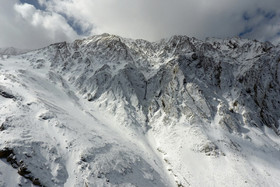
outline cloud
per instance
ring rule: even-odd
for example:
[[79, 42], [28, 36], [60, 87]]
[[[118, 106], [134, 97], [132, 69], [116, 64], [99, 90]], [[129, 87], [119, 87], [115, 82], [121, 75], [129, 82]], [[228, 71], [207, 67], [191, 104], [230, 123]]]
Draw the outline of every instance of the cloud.
[[[10, 12], [3, 13], [0, 7], [0, 16], [5, 15], [11, 22], [4, 26], [15, 32], [19, 32], [16, 30], [24, 30], [19, 38], [23, 37], [27, 39], [34, 35], [39, 37], [33, 40], [34, 46], [42, 46], [52, 42], [65, 40], [69, 41], [79, 37], [102, 33], [106, 32], [131, 38], [141, 38], [153, 41], [176, 34], [181, 34], [202, 39], [206, 37], [218, 37], [220, 38], [238, 36], [261, 40], [268, 40], [274, 42], [280, 41], [280, 12], [278, 8], [280, 4], [279, 0], [204, 0], [59, 0], [38, 0], [34, 5], [22, 4], [30, 1], [24, 0], [19, 1], [11, 0], [3, 0], [5, 6], [10, 7]], [[0, 45], [5, 39], [0, 38]], [[5, 21], [1, 21], [0, 17], [0, 24]]]
[[[41, 0], [47, 6], [50, 11], [54, 11], [60, 13], [64, 13], [69, 17], [74, 18], [84, 31], [89, 27], [91, 28], [91, 34], [97, 34], [107, 32], [127, 37], [138, 38], [142, 38], [150, 40], [157, 40], [163, 37], [168, 37], [175, 34], [182, 34], [197, 37], [202, 39], [206, 37], [224, 37], [241, 36], [263, 40], [272, 39], [277, 34], [269, 29], [273, 27], [275, 31], [280, 30], [278, 23], [280, 18], [279, 14], [280, 0], [269, 0], [265, 1], [261, 0], [188, 0], [134, 0], [67, 0], [60, 1], [50, 0], [51, 1]], [[251, 19], [244, 19], [244, 16]]]
[[63, 41], [65, 40], [70, 41], [78, 37], [75, 31], [69, 25], [64, 17], [54, 12], [47, 12], [40, 10], [36, 9], [33, 5], [27, 4], [22, 4], [15, 0], [3, 0], [0, 9], [0, 23], [1, 27], [0, 34], [0, 47], [4, 47], [13, 46], [21, 48], [36, 48], [45, 46], [50, 44], [54, 42]]
[[59, 14], [56, 13], [44, 12], [40, 10], [34, 9], [36, 8], [32, 5], [28, 4], [17, 4], [13, 7], [16, 11], [21, 17], [21, 21], [25, 21], [29, 27], [30, 26], [33, 29], [38, 30], [36, 29], [41, 30], [44, 32], [42, 36], [48, 37], [49, 39], [56, 40], [72, 38], [76, 36], [77, 38], [77, 36], [74, 30], [68, 24], [65, 18]]
[[246, 27], [243, 32], [240, 33], [240, 36], [251, 38], [255, 38], [260, 40], [263, 41], [271, 41], [275, 43], [278, 43], [279, 39], [279, 35], [276, 33], [279, 33], [280, 29], [280, 11], [271, 9], [269, 11], [261, 8], [257, 8], [256, 10], [249, 12], [245, 12], [243, 16], [243, 18], [246, 22]]

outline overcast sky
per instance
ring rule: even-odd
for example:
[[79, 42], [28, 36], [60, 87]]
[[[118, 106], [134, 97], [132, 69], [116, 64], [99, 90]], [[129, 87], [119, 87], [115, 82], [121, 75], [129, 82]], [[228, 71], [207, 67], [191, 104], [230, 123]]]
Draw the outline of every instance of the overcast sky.
[[0, 47], [37, 48], [45, 46], [55, 42], [66, 41], [73, 41], [74, 39], [86, 37], [91, 35], [104, 33], [104, 32], [130, 38], [140, 38], [152, 41], [178, 34], [205, 39], [205, 37], [217, 37], [221, 38], [238, 36], [276, 43], [280, 42], [280, 0], [0, 0]]

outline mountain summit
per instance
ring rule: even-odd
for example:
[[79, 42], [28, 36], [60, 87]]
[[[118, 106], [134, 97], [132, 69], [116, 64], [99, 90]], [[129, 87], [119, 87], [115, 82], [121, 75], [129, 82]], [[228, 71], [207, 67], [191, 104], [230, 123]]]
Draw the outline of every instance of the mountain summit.
[[65, 42], [53, 44], [47, 47], [21, 54], [11, 55], [1, 54], [0, 59], [0, 171], [0, 186], [28, 186], [32, 185], [47, 186], [208, 186], [278, 186], [280, 182], [280, 130], [280, 46], [275, 46], [268, 42], [261, 42], [237, 38], [227, 39], [210, 38], [203, 41], [185, 36], [175, 36], [155, 42], [128, 39], [108, 34], [103, 34], [70, 43]]

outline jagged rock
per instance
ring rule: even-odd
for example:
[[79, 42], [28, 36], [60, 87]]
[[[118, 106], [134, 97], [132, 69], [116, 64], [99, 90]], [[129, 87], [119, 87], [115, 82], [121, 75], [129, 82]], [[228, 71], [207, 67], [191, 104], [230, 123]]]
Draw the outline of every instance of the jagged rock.
[[42, 185], [39, 179], [38, 178], [34, 178], [32, 181], [33, 184], [38, 186], [42, 186]]
[[2, 131], [6, 129], [5, 124], [6, 123], [2, 123], [0, 126], [0, 131]]
[[39, 118], [43, 120], [49, 120], [56, 117], [57, 116], [53, 113], [48, 111], [49, 112], [45, 112], [39, 115]]
[[32, 172], [28, 171], [28, 170], [25, 165], [21, 165], [18, 169], [18, 174], [22, 176], [27, 177], [27, 175], [28, 175]]
[[0, 91], [0, 95], [4, 97], [10, 99], [12, 99], [17, 98], [15, 96], [5, 91], [1, 90]]
[[0, 158], [7, 158], [11, 155], [14, 155], [14, 153], [12, 149], [8, 148], [2, 148], [4, 149], [0, 150]]

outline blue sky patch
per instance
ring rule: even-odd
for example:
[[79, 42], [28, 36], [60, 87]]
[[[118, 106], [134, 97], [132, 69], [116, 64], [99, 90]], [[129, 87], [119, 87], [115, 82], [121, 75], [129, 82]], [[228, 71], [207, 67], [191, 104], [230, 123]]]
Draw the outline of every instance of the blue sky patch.
[[40, 5], [38, 1], [39, 0], [19, 0], [20, 2], [20, 3], [24, 4], [25, 3], [33, 5], [36, 9], [43, 10], [47, 9], [46, 8], [46, 7]]
[[258, 8], [256, 12], [257, 15], [261, 15], [265, 17], [265, 18], [270, 20], [273, 19], [276, 15], [275, 11], [271, 10], [272, 11], [267, 11], [260, 8]]
[[249, 27], [245, 28], [240, 34], [239, 32], [239, 37], [241, 37], [247, 34], [252, 32], [253, 30], [253, 28], [252, 27]]
[[243, 13], [243, 17], [242, 15], [243, 19], [243, 20], [247, 21], [251, 19], [248, 13], [247, 12]]
[[79, 24], [75, 23], [74, 19], [67, 19], [65, 16], [65, 20], [66, 19], [68, 24], [74, 29], [72, 30], [75, 30], [78, 35], [83, 35], [84, 33], [83, 29], [82, 28]]
[[273, 19], [276, 15], [276, 13], [274, 12], [269, 12], [265, 14], [264, 17], [270, 20], [271, 19]]
[[77, 22], [76, 23], [75, 19], [68, 16], [62, 13], [59, 14], [64, 17], [70, 27], [72, 27], [75, 32], [79, 35], [86, 35], [90, 34], [90, 32], [92, 28], [87, 28], [89, 29], [84, 30], [81, 25]]

